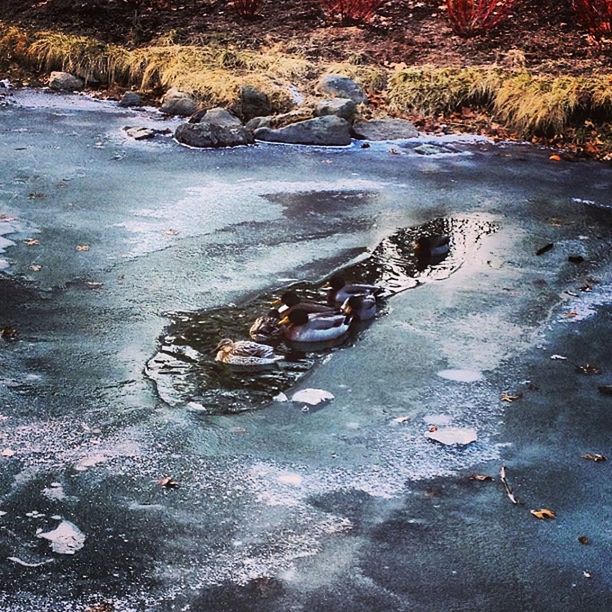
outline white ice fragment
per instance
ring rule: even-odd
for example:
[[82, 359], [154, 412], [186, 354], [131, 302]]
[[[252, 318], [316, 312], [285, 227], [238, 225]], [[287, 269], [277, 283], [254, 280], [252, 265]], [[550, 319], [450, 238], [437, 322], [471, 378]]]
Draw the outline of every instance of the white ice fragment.
[[392, 419], [391, 423], [396, 425], [400, 425], [410, 420], [410, 417], [406, 416], [402, 416]]
[[299, 402], [314, 406], [324, 402], [333, 400], [335, 395], [325, 390], [306, 388], [294, 393], [291, 399], [294, 402]]
[[42, 561], [42, 562], [35, 563], [31, 563], [24, 561], [18, 557], [7, 557], [8, 560], [18, 564], [25, 567], [38, 567], [45, 564], [53, 562], [52, 561], [52, 559]]
[[291, 472], [284, 472], [279, 474], [277, 478], [278, 482], [285, 484], [288, 484], [294, 486], [299, 486], [302, 482], [302, 478], [299, 474]]
[[483, 379], [483, 376], [481, 372], [477, 371], [462, 369], [448, 369], [437, 372], [438, 377], [457, 382], [475, 382]]
[[15, 455], [15, 451], [9, 448], [5, 448], [0, 454], [1, 455], [5, 457], [11, 457]]
[[63, 520], [57, 528], [51, 531], [38, 534], [37, 537], [46, 539], [50, 541], [53, 552], [60, 554], [73, 554], [83, 548], [86, 537], [77, 526], [69, 521]]
[[5, 511], [0, 511], [0, 517], [5, 515], [8, 513]]
[[280, 392], [280, 393], [273, 397], [273, 401], [280, 402], [284, 402], [288, 401], [288, 398], [286, 394], [282, 392]]
[[442, 428], [438, 428], [433, 431], [429, 431], [425, 432], [425, 435], [428, 439], [433, 440], [445, 445], [466, 445], [476, 441], [477, 439], [477, 432], [471, 428], [445, 427]]
[[550, 358], [552, 360], [567, 360], [567, 358], [568, 357], [557, 354], [553, 354]]

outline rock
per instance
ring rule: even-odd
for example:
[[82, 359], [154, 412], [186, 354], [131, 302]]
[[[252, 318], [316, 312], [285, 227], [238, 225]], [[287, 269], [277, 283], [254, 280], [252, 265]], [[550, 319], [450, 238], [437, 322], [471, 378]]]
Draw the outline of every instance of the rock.
[[241, 126], [224, 126], [206, 122], [198, 123], [185, 123], [178, 126], [175, 133], [175, 137], [178, 142], [194, 147], [203, 148], [216, 147], [227, 147], [251, 144], [254, 142], [252, 133], [248, 130]]
[[295, 123], [313, 118], [313, 110], [309, 107], [303, 107], [286, 113], [275, 115], [254, 118], [248, 121], [246, 125], [247, 129], [254, 130], [261, 127], [273, 128], [274, 129], [281, 128]]
[[303, 121], [277, 129], [263, 127], [255, 130], [255, 138], [263, 141], [296, 144], [331, 146], [344, 146], [351, 143], [350, 124], [344, 119], [334, 116], [326, 116]]
[[142, 99], [139, 93], [129, 91], [124, 93], [119, 103], [119, 107], [138, 107], [143, 105]]
[[156, 131], [152, 129], [143, 127], [129, 127], [125, 128], [126, 134], [130, 137], [136, 140], [143, 140], [152, 138], [156, 135]]
[[383, 119], [354, 122], [352, 129], [352, 133], [355, 138], [364, 140], [377, 141], [402, 139], [413, 138], [419, 135], [418, 131], [412, 123], [406, 120], [388, 118], [390, 119]]
[[268, 97], [265, 93], [250, 85], [241, 87], [239, 95], [239, 109], [236, 110], [245, 122], [255, 117], [266, 116], [272, 112], [272, 108]]
[[207, 110], [202, 117], [199, 122], [205, 122], [224, 127], [238, 127], [242, 126], [242, 122], [236, 116], [225, 109], [220, 107]]
[[350, 121], [354, 116], [356, 112], [357, 106], [353, 100], [346, 98], [334, 98], [319, 101], [315, 108], [315, 114], [318, 116], [325, 116], [334, 115]]
[[173, 88], [166, 92], [162, 99], [162, 103], [160, 108], [160, 112], [170, 115], [189, 116], [193, 114], [197, 109], [197, 104], [194, 98], [189, 94]]
[[317, 86], [317, 91], [325, 95], [333, 97], [350, 99], [357, 104], [363, 103], [367, 103], [367, 97], [359, 84], [347, 76], [334, 74], [322, 76]]
[[75, 91], [82, 90], [84, 86], [84, 81], [70, 73], [56, 71], [51, 73], [49, 81], [49, 88], [60, 91]]

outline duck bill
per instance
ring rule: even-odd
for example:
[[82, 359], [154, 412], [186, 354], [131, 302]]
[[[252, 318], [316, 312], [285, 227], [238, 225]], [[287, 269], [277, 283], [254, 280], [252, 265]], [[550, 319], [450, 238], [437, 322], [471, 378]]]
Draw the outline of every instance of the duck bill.
[[283, 304], [282, 300], [280, 298], [271, 302], [272, 305], [279, 305]]
[[290, 321], [290, 320], [288, 316], [285, 316], [279, 321], [279, 325], [289, 325]]

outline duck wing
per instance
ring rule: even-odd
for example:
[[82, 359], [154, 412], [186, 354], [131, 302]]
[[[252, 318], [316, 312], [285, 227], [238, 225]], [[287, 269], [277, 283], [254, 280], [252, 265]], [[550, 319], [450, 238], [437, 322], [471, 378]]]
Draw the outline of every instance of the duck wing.
[[311, 315], [310, 314], [308, 323], [304, 327], [314, 330], [327, 330], [339, 327], [347, 324], [347, 317], [343, 314], [333, 313], [335, 314]]
[[292, 312], [296, 310], [301, 310], [307, 312], [308, 314], [317, 313], [333, 313], [336, 309], [332, 306], [324, 304], [320, 304], [315, 302], [301, 302], [291, 307], [282, 314], [285, 316], [287, 316]]
[[235, 343], [232, 352], [233, 356], [240, 357], [271, 358], [275, 356], [273, 347], [249, 341], [240, 341]]

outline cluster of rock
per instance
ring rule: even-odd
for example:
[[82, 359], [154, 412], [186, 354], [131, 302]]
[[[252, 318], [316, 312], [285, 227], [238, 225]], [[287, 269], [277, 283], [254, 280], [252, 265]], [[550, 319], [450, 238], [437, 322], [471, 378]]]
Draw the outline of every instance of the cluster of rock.
[[[321, 77], [316, 90], [323, 97], [310, 106], [303, 106], [283, 114], [272, 114], [272, 107], [266, 94], [251, 86], [242, 86], [238, 101], [230, 109], [218, 108], [199, 111], [197, 100], [188, 93], [172, 88], [163, 96], [159, 110], [166, 115], [188, 117], [188, 121], [177, 128], [174, 135], [178, 142], [194, 147], [228, 147], [251, 144], [256, 141], [306, 145], [331, 146], [348, 146], [353, 138], [374, 141], [412, 138], [418, 135], [418, 131], [410, 121], [398, 119], [363, 120], [358, 117], [359, 107], [369, 102], [361, 86], [348, 76], [333, 74]], [[83, 80], [66, 72], [52, 72], [49, 83], [50, 88], [63, 91], [78, 91], [84, 87]], [[154, 137], [159, 131], [148, 128], [126, 128], [127, 135], [139, 140]], [[123, 107], [139, 107], [144, 103], [137, 92], [126, 92], [118, 104]]]

